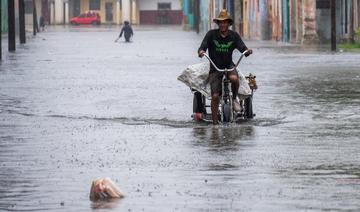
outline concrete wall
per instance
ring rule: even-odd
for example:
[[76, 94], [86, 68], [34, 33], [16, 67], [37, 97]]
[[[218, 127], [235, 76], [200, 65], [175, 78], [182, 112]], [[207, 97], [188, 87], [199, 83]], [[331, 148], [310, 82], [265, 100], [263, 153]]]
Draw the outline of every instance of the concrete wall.
[[317, 9], [316, 13], [317, 25], [317, 31], [319, 38], [320, 42], [322, 42], [322, 43], [330, 41], [331, 37], [331, 18], [330, 9]]
[[[343, 0], [339, 0], [341, 1], [337, 1], [336, 10], [336, 33], [337, 39], [338, 41], [345, 40], [349, 37], [350, 13], [350, 5], [346, 8], [345, 1]], [[331, 17], [330, 8], [317, 8], [316, 12], [317, 32], [321, 43], [326, 43], [330, 42], [331, 38]], [[345, 21], [346, 17], [347, 19], [347, 25], [345, 25]], [[355, 15], [354, 17], [354, 27], [356, 23], [355, 20]], [[347, 17], [345, 15], [347, 14]]]
[[[39, 19], [42, 13], [42, 11], [41, 0], [37, 0], [35, 1], [37, 13], [37, 20], [39, 23]], [[33, 13], [25, 13], [25, 24], [28, 25], [33, 25]], [[29, 29], [29, 26], [27, 26], [27, 29]], [[17, 13], [17, 8], [16, 11]]]

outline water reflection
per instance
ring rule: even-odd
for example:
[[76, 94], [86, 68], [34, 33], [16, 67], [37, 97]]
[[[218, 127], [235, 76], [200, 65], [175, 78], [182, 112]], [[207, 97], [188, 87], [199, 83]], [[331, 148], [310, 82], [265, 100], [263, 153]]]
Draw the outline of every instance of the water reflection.
[[317, 73], [314, 69], [314, 72], [311, 76], [311, 78], [307, 78], [306, 76], [300, 76], [288, 81], [288, 86], [289, 88], [306, 96], [310, 97], [319, 102], [326, 104], [333, 103], [345, 105], [355, 103], [354, 101], [358, 101], [360, 96], [359, 89], [359, 83], [360, 79], [358, 76], [359, 74], [357, 70], [350, 70], [338, 72], [337, 70], [329, 70], [325, 73], [325, 71], [320, 68], [317, 68]]
[[114, 198], [112, 199], [101, 201], [92, 202], [91, 204], [91, 208], [95, 211], [102, 211], [102, 209], [106, 209], [107, 210], [112, 209], [116, 209], [121, 206], [120, 205], [121, 199]]
[[360, 182], [360, 168], [358, 165], [354, 164], [348, 164], [330, 165], [324, 164], [314, 167], [301, 167], [297, 169], [293, 170], [299, 175], [322, 176], [338, 176], [335, 178], [340, 179], [352, 179], [355, 181]]
[[194, 142], [195, 148], [204, 147], [206, 150], [207, 154], [203, 155], [202, 160], [204, 163], [201, 169], [206, 176], [212, 176], [216, 173], [227, 171], [223, 175], [226, 177], [220, 177], [220, 184], [228, 181], [238, 175], [238, 170], [249, 165], [247, 159], [241, 159], [246, 153], [244, 149], [248, 147], [251, 149], [254, 147], [255, 131], [254, 126], [250, 125], [246, 122], [241, 124], [234, 124], [214, 126], [210, 125], [206, 127], [193, 128]]
[[203, 144], [207, 146], [208, 145], [216, 147], [236, 147], [242, 143], [237, 141], [248, 140], [252, 140], [255, 134], [253, 125], [244, 125], [232, 124], [227, 126], [212, 126], [212, 125], [205, 127], [193, 128], [193, 132], [196, 143], [195, 145]]

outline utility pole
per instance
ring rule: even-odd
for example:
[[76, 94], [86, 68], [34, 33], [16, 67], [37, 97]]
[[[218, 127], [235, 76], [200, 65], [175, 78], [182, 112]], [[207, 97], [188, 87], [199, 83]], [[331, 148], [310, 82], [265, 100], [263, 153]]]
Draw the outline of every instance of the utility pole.
[[200, 1], [194, 1], [194, 19], [195, 29], [197, 33], [197, 35], [200, 31]]
[[232, 30], [235, 30], [235, 27], [237, 23], [236, 24], [235, 11], [235, 5], [234, 0], [230, 0], [229, 5], [229, 9], [228, 11], [232, 17], [233, 21], [232, 28]]
[[14, 0], [9, 0], [8, 3], [8, 51], [10, 51], [11, 52], [16, 50], [15, 30], [15, 4]]
[[331, 49], [332, 51], [336, 51], [336, 0], [331, 0], [330, 2], [331, 18]]
[[20, 39], [20, 43], [22, 44], [26, 43], [26, 39], [25, 24], [25, 15], [24, 0], [19, 0], [19, 29], [20, 27], [19, 31], [20, 33], [19, 35]]
[[355, 43], [354, 34], [354, 1], [350, 1], [350, 15], [349, 13], [350, 17], [349, 34], [349, 39], [350, 43]]
[[223, 9], [227, 9], [227, 3], [226, 5], [227, 1], [228, 0], [223, 0]]
[[31, 1], [33, 2], [33, 35], [35, 36], [38, 31], [39, 33], [37, 21], [37, 16], [36, 5], [35, 0]]

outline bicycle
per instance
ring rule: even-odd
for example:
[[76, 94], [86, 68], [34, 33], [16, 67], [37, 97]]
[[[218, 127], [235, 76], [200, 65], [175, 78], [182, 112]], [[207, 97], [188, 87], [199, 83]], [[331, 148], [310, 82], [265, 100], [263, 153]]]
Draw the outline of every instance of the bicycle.
[[[228, 74], [223, 74], [222, 83], [222, 93], [220, 97], [219, 112], [219, 120], [223, 123], [233, 122], [241, 119], [243, 120], [252, 119], [255, 115], [253, 112], [252, 102], [254, 90], [258, 89], [257, 88], [256, 81], [256, 76], [251, 74], [245, 78], [251, 90], [251, 94], [240, 100], [241, 111], [233, 111], [233, 94], [231, 91], [231, 82], [228, 78]], [[194, 94], [193, 103], [193, 114], [192, 116], [195, 121], [205, 121], [212, 122], [212, 115], [207, 113], [206, 107], [212, 107], [206, 104], [206, 99], [204, 95], [197, 91], [193, 90]], [[217, 71], [226, 73], [236, 70], [242, 59], [247, 53], [245, 50], [241, 55], [239, 59], [233, 68], [227, 69], [219, 69], [214, 63], [209, 56], [205, 52], [204, 55], [209, 61]]]

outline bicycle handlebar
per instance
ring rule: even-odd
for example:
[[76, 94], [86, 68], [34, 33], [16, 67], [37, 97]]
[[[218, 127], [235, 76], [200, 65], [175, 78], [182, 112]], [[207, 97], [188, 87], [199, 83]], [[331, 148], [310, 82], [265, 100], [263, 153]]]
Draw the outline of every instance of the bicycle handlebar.
[[243, 52], [240, 57], [238, 61], [233, 68], [229, 69], [225, 68], [226, 69], [219, 69], [211, 59], [206, 53], [203, 54], [210, 62], [215, 68], [217, 71], [222, 72], [230, 72], [236, 70], [237, 66], [241, 63], [240, 62], [242, 59], [246, 54], [246, 52], [247, 54], [249, 50], [247, 50]]

